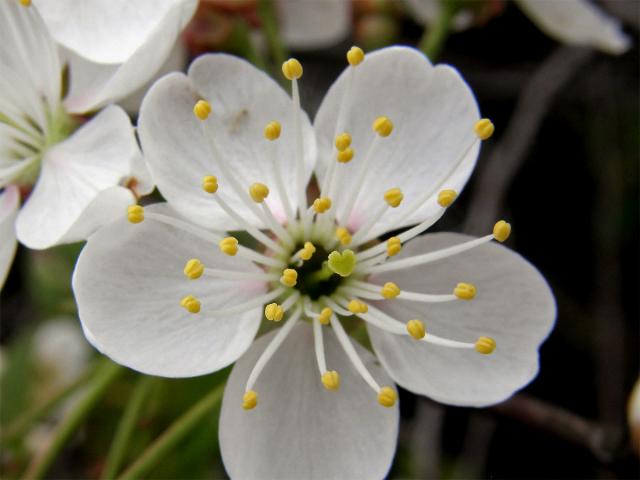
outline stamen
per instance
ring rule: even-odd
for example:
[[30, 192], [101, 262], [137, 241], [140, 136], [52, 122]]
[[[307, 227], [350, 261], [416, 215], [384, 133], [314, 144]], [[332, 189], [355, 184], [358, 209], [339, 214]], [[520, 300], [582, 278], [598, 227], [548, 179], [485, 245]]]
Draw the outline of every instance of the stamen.
[[201, 277], [205, 269], [204, 265], [203, 265], [199, 259], [193, 259], [187, 260], [187, 262], [184, 268], [184, 273], [187, 278], [192, 279], [197, 279]]
[[475, 123], [474, 127], [474, 131], [479, 138], [484, 141], [491, 137], [494, 132], [495, 128], [492, 122], [488, 118], [483, 118]]
[[[244, 226], [244, 228], [252, 237], [266, 246], [275, 252], [284, 253], [283, 247], [275, 242], [262, 232], [247, 221], [246, 218], [235, 212], [232, 207], [223, 200], [219, 194], [217, 194], [213, 197], [221, 208], [232, 218], [240, 224]], [[253, 184], [250, 190], [251, 197], [258, 203], [253, 196], [254, 194], [258, 195], [256, 198], [265, 193], [265, 191], [262, 187], [266, 188], [266, 195], [268, 195], [268, 188], [262, 184]], [[259, 212], [257, 216], [262, 219], [262, 218]]]
[[330, 323], [330, 319], [333, 314], [332, 308], [326, 307], [321, 310], [319, 317], [318, 315], [318, 320], [322, 325], [326, 325]]
[[457, 197], [456, 191], [450, 189], [446, 189], [439, 192], [438, 198], [438, 203], [444, 208], [448, 207], [454, 202]]
[[347, 58], [349, 64], [354, 67], [358, 65], [364, 61], [365, 55], [362, 49], [356, 46], [352, 46], [346, 54]]
[[355, 314], [363, 314], [368, 312], [368, 308], [367, 304], [357, 299], [352, 299], [348, 304], [348, 310]]
[[219, 245], [220, 250], [227, 255], [231, 256], [235, 256], [238, 251], [238, 240], [234, 237], [230, 236], [220, 240]]
[[[283, 179], [281, 170], [278, 162], [276, 152], [277, 144], [272, 144], [267, 149], [268, 153], [275, 176], [276, 186], [280, 198], [287, 218], [287, 222], [290, 226], [294, 220], [294, 213], [291, 205], [290, 205]], [[281, 127], [279, 122], [271, 121], [265, 128], [265, 137], [268, 140], [273, 141], [280, 137]]]
[[352, 140], [351, 135], [345, 132], [335, 137], [335, 146], [338, 151], [341, 152], [345, 151], [346, 149], [350, 147]]
[[419, 340], [425, 337], [426, 331], [424, 324], [421, 320], [414, 319], [408, 321], [406, 327], [407, 331], [414, 339]]
[[386, 249], [388, 257], [392, 257], [400, 253], [402, 246], [401, 239], [396, 236], [389, 238], [386, 243], [387, 245]]
[[331, 371], [327, 371], [321, 375], [321, 379], [322, 383], [327, 390], [334, 391], [338, 391], [340, 384], [340, 377], [337, 371], [333, 370]]
[[188, 295], [183, 297], [179, 304], [189, 312], [193, 314], [199, 313], [201, 308], [201, 303], [197, 298], [192, 295]]
[[137, 224], [142, 222], [145, 218], [144, 213], [144, 208], [139, 205], [130, 205], [127, 209], [127, 218], [130, 223]]
[[425, 264], [453, 256], [489, 242], [494, 239], [494, 234], [474, 239], [457, 245], [432, 252], [398, 260], [380, 265], [376, 265], [362, 270], [363, 273], [378, 273], [397, 270]]
[[202, 187], [205, 192], [212, 194], [218, 191], [218, 184], [217, 177], [209, 175], [204, 177], [202, 183]]
[[392, 299], [400, 295], [401, 291], [399, 287], [395, 283], [391, 282], [386, 282], [380, 291], [381, 295], [386, 299]]
[[457, 286], [461, 286], [460, 297], [455, 294], [426, 294], [401, 290], [394, 282], [387, 282], [382, 286], [362, 281], [352, 280], [341, 287], [341, 291], [350, 294], [361, 296], [372, 299], [379, 299], [381, 296], [386, 299], [398, 298], [404, 300], [417, 301], [427, 303], [433, 303], [453, 301], [465, 295], [462, 290], [468, 291], [467, 295], [471, 295], [472, 289], [475, 296], [475, 289], [474, 285], [461, 283]]
[[261, 183], [253, 183], [250, 187], [249, 191], [250, 195], [254, 202], [259, 203], [263, 203], [266, 198], [267, 198], [269, 194], [269, 190], [267, 186]]
[[[209, 231], [203, 229], [195, 225], [167, 215], [151, 212], [147, 212], [146, 219], [154, 220], [186, 232], [207, 242], [216, 243], [220, 242], [221, 238], [220, 236]], [[243, 246], [238, 246], [238, 256], [260, 264], [280, 268], [285, 264], [282, 261], [259, 253]]]
[[336, 230], [336, 238], [340, 241], [341, 245], [345, 246], [349, 245], [352, 241], [352, 237], [347, 228], [343, 227], [337, 227]]
[[351, 184], [350, 188], [346, 192], [347, 196], [344, 202], [345, 208], [338, 223], [343, 224], [347, 224], [352, 210], [355, 203], [361, 190], [359, 186], [363, 185], [369, 170], [369, 164], [377, 147], [379, 139], [384, 138], [390, 135], [393, 129], [393, 125], [391, 121], [388, 117], [378, 117], [374, 122], [372, 128], [377, 134], [371, 143], [360, 168], [357, 172], [355, 178]]
[[341, 151], [340, 151], [336, 154], [336, 158], [337, 162], [345, 164], [346, 163], [348, 163], [353, 159], [355, 151], [350, 147], [347, 147], [347, 148]]
[[477, 290], [475, 286], [471, 284], [467, 283], [458, 283], [454, 289], [453, 294], [459, 299], [465, 300], [469, 300], [473, 299], [476, 295]]
[[511, 231], [511, 225], [503, 220], [501, 220], [495, 224], [493, 231], [493, 237], [498, 241], [502, 243], [507, 240], [510, 235]]
[[477, 340], [475, 344], [475, 348], [479, 353], [487, 355], [493, 353], [496, 347], [496, 343], [494, 339], [487, 337], [482, 336]]
[[284, 310], [281, 306], [276, 303], [271, 303], [266, 306], [264, 312], [266, 319], [272, 321], [278, 322], [281, 321], [284, 315]]
[[258, 396], [256, 392], [252, 390], [247, 390], [243, 396], [243, 401], [242, 405], [243, 409], [248, 410], [250, 410], [256, 407], [258, 400]]
[[315, 200], [314, 199], [313, 205], [313, 209], [316, 213], [320, 214], [325, 212], [331, 208], [332, 202], [330, 198], [326, 197], [322, 197]]
[[390, 386], [386, 386], [381, 388], [378, 396], [378, 402], [383, 406], [389, 408], [395, 405], [397, 399], [397, 395], [395, 391]]
[[384, 195], [385, 205], [381, 205], [375, 213], [371, 215], [368, 221], [360, 227], [360, 228], [353, 237], [353, 245], [357, 246], [365, 242], [365, 238], [372, 228], [382, 217], [389, 207], [392, 208], [397, 208], [401, 203], [404, 197], [402, 191], [398, 188], [393, 188], [386, 191]]
[[[323, 295], [320, 299], [321, 302], [329, 306], [333, 311], [339, 315], [346, 317], [355, 315], [349, 310], [343, 308], [330, 298]], [[346, 300], [345, 303], [346, 305]]]
[[398, 188], [393, 188], [386, 191], [384, 195], [384, 200], [389, 206], [393, 208], [397, 208], [401, 203], [404, 197], [402, 191]]
[[264, 351], [263, 351], [250, 374], [246, 386], [245, 391], [248, 392], [252, 391], [255, 383], [264, 368], [273, 355], [281, 345], [295, 325], [301, 316], [302, 309], [298, 307], [291, 316], [278, 331]]
[[203, 121], [207, 119], [211, 113], [212, 109], [210, 103], [204, 100], [200, 100], [193, 106], [193, 111], [196, 117]]
[[288, 287], [294, 287], [297, 283], [297, 278], [298, 274], [296, 270], [290, 268], [286, 268], [283, 272], [280, 278], [280, 282], [284, 285]]
[[313, 244], [313, 243], [306, 241], [308, 242], [305, 242], [304, 246], [299, 252], [298, 250], [297, 256], [304, 261], [307, 261], [311, 259], [316, 250], [316, 248]]
[[301, 78], [303, 72], [303, 68], [299, 61], [295, 58], [291, 58], [283, 63], [282, 67], [282, 71], [285, 77], [286, 78], [291, 81]]
[[20, 4], [25, 7], [30, 7], [31, 5], [31, 0], [20, 0]]

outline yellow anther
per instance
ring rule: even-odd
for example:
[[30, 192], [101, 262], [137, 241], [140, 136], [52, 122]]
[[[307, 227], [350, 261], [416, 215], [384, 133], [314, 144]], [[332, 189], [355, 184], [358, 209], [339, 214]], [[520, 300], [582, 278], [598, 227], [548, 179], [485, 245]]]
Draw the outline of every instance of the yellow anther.
[[324, 307], [326, 308], [323, 308], [318, 319], [321, 324], [326, 325], [330, 323], [330, 319], [333, 314], [333, 310], [328, 307]]
[[235, 256], [238, 251], [238, 240], [234, 237], [226, 237], [219, 242], [219, 247], [221, 251], [227, 255], [231, 256]]
[[279, 138], [281, 133], [281, 124], [276, 121], [270, 121], [266, 126], [264, 130], [264, 134], [265, 138], [271, 141], [275, 140]]
[[203, 273], [205, 268], [199, 259], [191, 259], [187, 261], [183, 271], [186, 277], [190, 279], [197, 279], [201, 277]]
[[459, 299], [465, 300], [469, 300], [473, 299], [476, 295], [477, 290], [475, 286], [469, 283], [458, 283], [454, 289], [453, 294]]
[[406, 328], [410, 336], [417, 340], [421, 339], [425, 336], [426, 332], [424, 324], [421, 320], [415, 319], [407, 321]]
[[210, 103], [204, 100], [200, 100], [194, 105], [193, 110], [195, 116], [201, 120], [206, 120], [212, 111]]
[[348, 230], [344, 227], [337, 227], [336, 232], [336, 238], [340, 241], [341, 245], [345, 246], [350, 244], [352, 240], [352, 237]]
[[386, 299], [392, 299], [397, 297], [401, 292], [400, 288], [396, 284], [392, 282], [385, 283], [380, 292], [382, 296]]
[[354, 150], [350, 147], [348, 147], [343, 150], [338, 152], [336, 156], [336, 160], [341, 163], [346, 163], [350, 162], [353, 158], [354, 154]]
[[321, 375], [321, 379], [322, 383], [327, 390], [333, 391], [337, 391], [340, 386], [340, 376], [337, 371], [331, 370], [333, 371], [327, 371]]
[[336, 148], [339, 152], [343, 152], [345, 150], [349, 147], [350, 147], [352, 139], [349, 133], [344, 132], [344, 133], [337, 135], [335, 139], [335, 144]]
[[20, 2], [22, 6], [27, 7], [31, 6], [31, 0], [20, 0]]
[[384, 195], [384, 200], [390, 207], [394, 208], [398, 207], [401, 203], [404, 197], [402, 191], [398, 188], [393, 188], [386, 191]]
[[205, 192], [212, 194], [217, 192], [218, 188], [218, 182], [217, 177], [213, 176], [205, 176], [202, 181], [202, 187]]
[[393, 123], [388, 117], [382, 116], [376, 119], [373, 124], [373, 130], [377, 133], [382, 137], [387, 137], [392, 133], [393, 129]]
[[439, 192], [438, 199], [438, 204], [444, 208], [448, 207], [455, 201], [457, 197], [457, 193], [453, 190], [447, 189], [448, 190], [443, 190]]
[[474, 131], [477, 136], [482, 140], [486, 140], [491, 137], [494, 132], [495, 128], [492, 122], [488, 118], [483, 118], [475, 123], [474, 127]]
[[258, 396], [256, 392], [252, 390], [249, 390], [244, 393], [243, 398], [242, 405], [243, 409], [248, 410], [255, 408], [258, 402]]
[[494, 351], [496, 347], [496, 343], [494, 339], [487, 337], [482, 336], [478, 338], [475, 344], [475, 350], [480, 353], [486, 355], [490, 354]]
[[264, 311], [266, 319], [268, 320], [277, 322], [281, 321], [284, 315], [284, 311], [282, 307], [276, 303], [272, 303], [267, 305], [266, 306]]
[[269, 188], [265, 185], [261, 183], [253, 183], [250, 187], [249, 191], [250, 195], [254, 202], [258, 203], [262, 203], [269, 194]]
[[400, 238], [395, 236], [390, 238], [387, 241], [387, 256], [391, 257], [396, 255], [401, 251], [402, 247]]
[[280, 279], [280, 282], [286, 286], [290, 287], [294, 287], [295, 286], [297, 282], [297, 278], [298, 274], [296, 270], [288, 268], [284, 270]]
[[144, 220], [144, 208], [139, 205], [130, 205], [127, 209], [127, 217], [128, 221], [135, 224], [140, 223]]
[[191, 295], [187, 295], [181, 300], [180, 305], [184, 308], [190, 313], [195, 314], [200, 312], [201, 304], [199, 300], [195, 297]]
[[395, 405], [397, 399], [397, 395], [394, 389], [390, 387], [386, 386], [381, 388], [378, 394], [378, 403], [385, 407], [391, 407]]
[[289, 80], [299, 79], [303, 73], [303, 68], [299, 61], [295, 58], [291, 58], [283, 63], [282, 67], [282, 71], [285, 77]]
[[493, 232], [494, 237], [497, 241], [502, 242], [506, 241], [510, 235], [511, 231], [511, 225], [503, 220], [500, 220], [494, 225]]
[[363, 302], [359, 300], [355, 299], [354, 299], [349, 302], [348, 306], [348, 310], [355, 314], [363, 313], [367, 313], [368, 311], [368, 305]]
[[351, 66], [356, 66], [363, 62], [365, 57], [364, 51], [360, 48], [356, 46], [352, 46], [349, 50], [346, 55], [348, 62]]
[[330, 198], [326, 197], [322, 197], [315, 200], [314, 200], [313, 204], [313, 208], [316, 213], [323, 213], [330, 209], [332, 204], [332, 202]]
[[310, 259], [316, 251], [316, 247], [312, 243], [307, 241], [308, 242], [305, 242], [304, 246], [298, 253], [299, 257], [303, 260], [306, 261]]

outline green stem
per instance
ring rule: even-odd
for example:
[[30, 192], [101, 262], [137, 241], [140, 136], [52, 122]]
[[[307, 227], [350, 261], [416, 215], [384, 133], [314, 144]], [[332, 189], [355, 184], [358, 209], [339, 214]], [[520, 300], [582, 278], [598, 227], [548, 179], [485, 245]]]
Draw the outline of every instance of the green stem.
[[441, 2], [441, 9], [435, 23], [425, 31], [417, 47], [433, 62], [437, 59], [445, 42], [449, 35], [452, 22], [457, 10], [451, 2], [446, 0]]
[[[280, 36], [278, 26], [276, 15], [272, 0], [259, 0], [258, 12], [262, 22], [262, 28], [273, 60], [279, 72], [280, 66], [288, 59], [289, 54], [284, 45]], [[276, 78], [280, 78], [282, 84], [282, 75], [276, 75]]]
[[55, 392], [39, 404], [24, 413], [17, 418], [5, 429], [0, 434], [0, 445], [4, 445], [25, 434], [34, 423], [45, 416], [50, 412], [79, 387], [90, 379], [96, 368], [88, 368], [81, 376], [68, 385]]
[[74, 407], [70, 409], [56, 428], [49, 444], [42, 453], [33, 458], [23, 477], [24, 480], [41, 479], [69, 439], [103, 395], [111, 384], [125, 369], [108, 360], [98, 371], [92, 380], [87, 386], [83, 396]]
[[319, 270], [309, 275], [307, 280], [309, 284], [314, 284], [322, 282], [327, 280], [336, 273], [330, 269], [327, 261], [322, 262], [322, 266], [321, 270]]
[[136, 384], [133, 392], [126, 406], [118, 426], [103, 470], [101, 476], [102, 479], [110, 479], [115, 478], [125, 456], [130, 439], [143, 406], [154, 383], [155, 378], [148, 376], [141, 376]]
[[266, 70], [267, 66], [266, 62], [262, 55], [255, 47], [250, 35], [250, 30], [247, 22], [240, 18], [237, 18], [234, 23], [234, 29], [231, 41], [233, 49], [261, 70]]
[[218, 386], [211, 392], [197, 403], [188, 411], [180, 417], [159, 437], [142, 454], [117, 480], [122, 480], [139, 479], [152, 468], [163, 458], [194, 428], [198, 425], [202, 418], [220, 403], [225, 387], [224, 383]]

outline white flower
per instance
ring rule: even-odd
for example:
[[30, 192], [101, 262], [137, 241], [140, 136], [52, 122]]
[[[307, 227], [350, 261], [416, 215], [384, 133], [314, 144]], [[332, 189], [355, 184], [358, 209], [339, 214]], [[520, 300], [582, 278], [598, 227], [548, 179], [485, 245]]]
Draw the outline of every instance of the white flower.
[[342, 0], [279, 0], [276, 4], [280, 18], [281, 34], [284, 42], [289, 46], [297, 50], [307, 50], [318, 49], [335, 45], [346, 38], [351, 29], [351, 2]]
[[[559, 41], [567, 44], [591, 47], [610, 54], [620, 54], [629, 49], [630, 39], [624, 34], [618, 21], [606, 14], [592, 2], [588, 0], [514, 0], [520, 8], [545, 34]], [[409, 10], [419, 22], [428, 25], [433, 24], [441, 11], [441, 0], [406, 0]], [[455, 30], [463, 30], [471, 25], [470, 11], [462, 10], [455, 15], [453, 25]]]
[[[86, 238], [96, 227], [115, 218], [125, 205], [133, 201], [131, 192], [119, 186], [132, 176], [140, 181], [134, 189], [139, 193], [147, 193], [152, 189], [129, 118], [120, 107], [108, 106], [82, 126], [71, 114], [84, 113], [128, 93], [154, 73], [155, 62], [164, 60], [163, 53], [173, 31], [164, 32], [169, 23], [174, 30], [183, 24], [184, 5], [195, 2], [171, 2], [154, 13], [162, 17], [149, 23], [151, 1], [142, 10], [140, 2], [129, 8], [112, 2], [38, 2], [47, 15], [54, 32], [67, 45], [91, 56], [92, 60], [106, 62], [125, 61], [118, 64], [91, 64], [91, 79], [87, 74], [90, 63], [68, 50], [70, 91], [63, 100], [63, 60], [36, 7], [28, 1], [2, 0], [0, 4], [0, 66], [2, 70], [0, 81], [0, 189], [5, 188], [0, 205], [0, 278], [3, 283], [14, 253], [17, 239], [30, 248], [41, 249]], [[19, 200], [17, 185], [29, 190], [35, 182], [33, 190], [15, 218]], [[135, 28], [135, 32], [123, 33], [127, 27]], [[87, 39], [87, 29], [94, 35]]]
[[[410, 48], [388, 48], [366, 56], [355, 46], [348, 53], [350, 65], [329, 90], [312, 125], [299, 106], [298, 80], [303, 69], [295, 59], [286, 62], [282, 69], [292, 82], [293, 100], [270, 78], [243, 60], [220, 54], [199, 57], [187, 74], [171, 74], [158, 81], [143, 100], [139, 126], [142, 145], [155, 181], [169, 203], [129, 208], [128, 216], [91, 236], [76, 265], [73, 286], [86, 335], [98, 349], [118, 362], [148, 374], [176, 377], [206, 374], [237, 361], [225, 390], [220, 422], [220, 441], [225, 467], [232, 478], [383, 478], [390, 466], [396, 444], [398, 412], [394, 382], [410, 390], [451, 404], [481, 406], [504, 400], [537, 375], [538, 347], [552, 328], [556, 312], [553, 297], [543, 277], [523, 258], [491, 240], [506, 240], [511, 226], [499, 221], [491, 235], [478, 239], [450, 233], [417, 236], [439, 219], [463, 187], [475, 164], [481, 138], [489, 138], [494, 126], [480, 117], [473, 94], [454, 68], [433, 65], [420, 53]], [[376, 356], [349, 340], [343, 322], [355, 328], [364, 319]], [[265, 247], [250, 249], [225, 232], [244, 229]], [[309, 207], [305, 193], [313, 170], [318, 177], [321, 192]], [[410, 225], [418, 225], [373, 247], [371, 240]], [[253, 343], [264, 315], [275, 329]]]

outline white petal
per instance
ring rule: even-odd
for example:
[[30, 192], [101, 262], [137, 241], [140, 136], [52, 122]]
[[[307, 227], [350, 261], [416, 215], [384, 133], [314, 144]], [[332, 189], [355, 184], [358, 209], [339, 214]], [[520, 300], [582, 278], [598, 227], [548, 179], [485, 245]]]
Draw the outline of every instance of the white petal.
[[[269, 185], [271, 192], [267, 201], [278, 216], [283, 210], [275, 185], [275, 177], [267, 149], [277, 146], [279, 154], [278, 160], [291, 205], [295, 205], [297, 188], [305, 188], [311, 173], [316, 153], [313, 131], [303, 111], [301, 116], [305, 143], [305, 186], [296, 185], [296, 150], [291, 101], [285, 92], [273, 80], [244, 60], [224, 54], [202, 55], [191, 65], [188, 77], [181, 74], [171, 74], [158, 81], [145, 97], [140, 111], [139, 131], [143, 152], [160, 191], [173, 207], [192, 220], [204, 225], [221, 222], [227, 230], [242, 228], [225, 215], [215, 201], [200, 188], [204, 175], [217, 175], [220, 187], [218, 193], [239, 213], [255, 225], [262, 225], [234, 193], [222, 172], [217, 168], [200, 121], [193, 115], [193, 107], [198, 99], [203, 98], [210, 102], [213, 112], [206, 121], [212, 140], [245, 191], [247, 200], [249, 186], [256, 181]], [[282, 135], [274, 144], [263, 137], [264, 127], [273, 119], [282, 123]]]
[[129, 118], [120, 107], [110, 105], [66, 140], [52, 147], [44, 156], [40, 176], [33, 191], [19, 214], [16, 227], [19, 240], [28, 247], [38, 249], [47, 248], [61, 242], [74, 226], [84, 211], [103, 190], [118, 185], [119, 181], [130, 174], [132, 158], [138, 154], [138, 148]]
[[570, 44], [590, 46], [611, 54], [622, 54], [630, 47], [630, 39], [623, 32], [619, 21], [609, 16], [591, 2], [586, 0], [516, 0], [520, 7], [538, 27], [548, 35], [559, 41]]
[[[81, 321], [87, 338], [101, 351], [117, 362], [144, 373], [169, 377], [181, 377], [201, 375], [220, 369], [234, 361], [250, 346], [261, 321], [261, 307], [250, 309], [243, 313], [219, 318], [208, 316], [206, 312], [241, 304], [264, 292], [266, 288], [263, 282], [219, 280], [204, 276], [196, 280], [188, 280], [183, 273], [184, 264], [191, 258], [198, 258], [208, 267], [258, 273], [258, 268], [249, 262], [223, 255], [214, 245], [177, 228], [149, 219], [135, 226], [123, 219], [99, 230], [90, 237], [78, 260], [73, 278], [73, 287]], [[193, 295], [201, 301], [202, 307], [200, 314], [190, 314], [179, 304], [185, 295]], [[145, 211], [173, 215], [165, 204], [146, 207]]]
[[281, 0], [276, 3], [279, 11], [281, 34], [285, 43], [292, 48], [300, 50], [318, 49], [334, 45], [345, 39], [349, 32], [351, 25], [351, 3], [343, 0], [319, 0], [311, 1], [289, 0]]
[[95, 109], [110, 102], [120, 100], [143, 86], [162, 66], [169, 56], [181, 31], [194, 12], [195, 2], [173, 2], [170, 9], [159, 24], [153, 29], [140, 47], [122, 63], [113, 63], [105, 64], [92, 62], [72, 51], [67, 52], [70, 68], [70, 91], [65, 100], [65, 107], [72, 112], [83, 112]]
[[[396, 446], [398, 423], [398, 406], [388, 409], [378, 405], [375, 393], [356, 372], [341, 349], [332, 330], [326, 327], [324, 334], [328, 368], [337, 370], [341, 377], [340, 390], [333, 392], [325, 390], [321, 383], [313, 350], [313, 336], [311, 327], [306, 323], [297, 325], [266, 366], [255, 386], [259, 403], [253, 410], [245, 411], [241, 405], [247, 379], [255, 363], [275, 332], [260, 338], [236, 364], [227, 383], [221, 411], [219, 432], [221, 453], [228, 474], [235, 479], [379, 479], [384, 478], [391, 464]], [[373, 375], [384, 385], [391, 385], [390, 379], [381, 369], [371, 353], [356, 344], [358, 352]]]
[[[379, 276], [373, 280], [377, 283], [392, 281], [404, 290], [431, 293], [450, 293], [458, 282], [473, 283], [477, 288], [477, 296], [473, 300], [431, 304], [394, 300], [381, 303], [379, 308], [403, 322], [416, 318], [425, 321], [427, 333], [460, 341], [475, 342], [480, 335], [495, 338], [497, 346], [492, 355], [482, 355], [472, 349], [457, 349], [419, 342], [407, 336], [395, 336], [371, 327], [369, 331], [374, 349], [382, 363], [397, 383], [413, 392], [426, 395], [438, 401], [454, 405], [483, 406], [502, 401], [527, 384], [536, 376], [538, 369], [538, 349], [554, 325], [556, 310], [554, 298], [544, 278], [533, 266], [516, 253], [498, 244], [491, 243], [439, 262]], [[448, 233], [438, 233], [421, 237], [408, 244], [400, 255], [405, 256], [427, 252], [462, 242], [470, 238], [464, 235]]]
[[61, 67], [57, 49], [36, 9], [22, 6], [17, 1], [2, 1], [0, 5], [0, 17], [2, 24], [0, 31], [0, 64], [3, 80], [6, 80], [10, 88], [6, 88], [5, 82], [0, 82], [4, 86], [0, 90], [1, 101], [8, 101], [19, 108], [22, 113], [27, 114], [44, 129], [45, 125], [42, 97], [46, 99], [49, 107], [53, 110], [58, 107], [61, 94]]
[[[342, 190], [358, 189], [359, 196], [350, 218], [350, 226], [355, 229], [364, 223], [371, 211], [376, 211], [383, 203], [383, 194], [388, 189], [396, 187], [403, 191], [405, 198], [401, 206], [382, 217], [375, 228], [384, 230], [395, 216], [402, 216], [410, 204], [432, 189], [453, 189], [460, 192], [474, 167], [479, 148], [474, 142], [473, 125], [479, 119], [478, 110], [473, 94], [457, 71], [446, 65], [433, 66], [418, 50], [402, 47], [389, 47], [367, 55], [363, 63], [357, 67], [345, 118], [344, 129], [352, 135], [355, 157], [349, 164], [337, 164], [336, 169], [344, 178]], [[332, 149], [338, 113], [349, 73], [348, 68], [332, 86], [322, 103], [315, 120], [320, 153], [317, 175], [323, 179], [329, 161], [335, 161]], [[374, 120], [380, 116], [388, 116], [395, 125], [391, 135], [378, 141], [378, 148], [371, 159], [364, 185], [353, 185], [375, 133], [371, 130]], [[436, 193], [404, 221], [403, 225], [418, 223], [440, 210]], [[336, 200], [338, 212], [342, 212], [345, 207], [339, 196]]]
[[17, 245], [14, 225], [19, 206], [19, 191], [16, 186], [10, 185], [0, 195], [0, 291], [4, 284], [14, 257]]
[[127, 60], [159, 30], [169, 30], [176, 22], [182, 30], [197, 7], [197, 0], [137, 0], [133, 2], [126, 0], [94, 0], [87, 2], [78, 2], [74, 0], [58, 0], [54, 1], [34, 0], [52, 34], [59, 43], [91, 61], [99, 63], [121, 63]]

